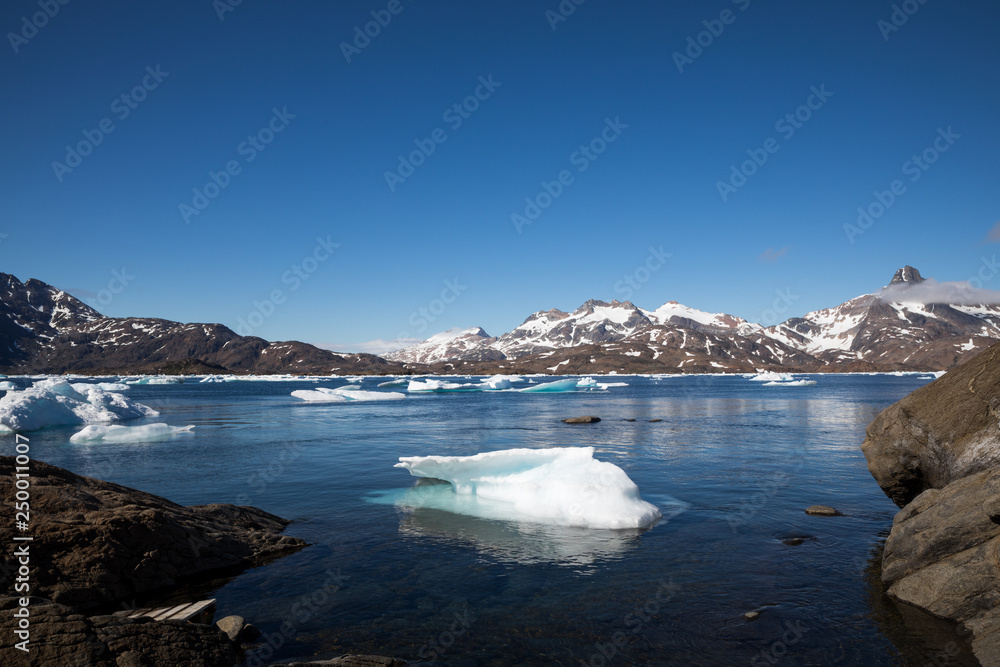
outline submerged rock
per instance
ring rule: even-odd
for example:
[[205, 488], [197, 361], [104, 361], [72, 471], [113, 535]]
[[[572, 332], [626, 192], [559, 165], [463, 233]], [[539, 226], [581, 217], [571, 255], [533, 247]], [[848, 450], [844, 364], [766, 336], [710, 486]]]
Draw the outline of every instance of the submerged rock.
[[806, 514], [818, 516], [842, 516], [841, 512], [832, 507], [821, 505], [814, 505], [804, 509]]
[[561, 420], [565, 423], [573, 424], [580, 423], [593, 423], [600, 422], [601, 418], [594, 416], [582, 416], [580, 417], [574, 417], [568, 418]]
[[972, 650], [983, 665], [1000, 664], [1000, 461], [1000, 348], [997, 344], [936, 381], [916, 391], [882, 412], [869, 426], [863, 448], [871, 472], [887, 496], [900, 506], [885, 546], [881, 577], [889, 596], [920, 607], [941, 618], [956, 621], [972, 632]]
[[[81, 610], [111, 607], [218, 569], [246, 565], [305, 547], [304, 540], [279, 534], [289, 522], [256, 508], [217, 504], [185, 507], [160, 497], [119, 485], [85, 477], [39, 461], [31, 461], [32, 536], [31, 548], [32, 593]], [[4, 503], [0, 509], [0, 542], [10, 544], [14, 525], [13, 503]], [[13, 475], [0, 476], [0, 497], [14, 498]], [[0, 457], [0, 468], [14, 470], [14, 457]]]

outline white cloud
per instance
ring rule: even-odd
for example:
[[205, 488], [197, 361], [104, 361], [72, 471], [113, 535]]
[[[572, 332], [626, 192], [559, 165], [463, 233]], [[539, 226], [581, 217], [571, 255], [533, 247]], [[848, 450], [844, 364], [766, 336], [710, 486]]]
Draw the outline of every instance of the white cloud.
[[926, 304], [939, 303], [961, 305], [1000, 304], [1000, 291], [974, 288], [969, 282], [939, 282], [933, 279], [927, 279], [920, 283], [908, 284], [897, 283], [884, 288], [876, 294], [884, 301], [893, 302], [914, 302]]
[[368, 353], [378, 355], [383, 355], [422, 342], [422, 339], [405, 338], [403, 339], [395, 339], [386, 341], [381, 339], [358, 343], [320, 343], [315, 345], [321, 348], [337, 352], [364, 353]]

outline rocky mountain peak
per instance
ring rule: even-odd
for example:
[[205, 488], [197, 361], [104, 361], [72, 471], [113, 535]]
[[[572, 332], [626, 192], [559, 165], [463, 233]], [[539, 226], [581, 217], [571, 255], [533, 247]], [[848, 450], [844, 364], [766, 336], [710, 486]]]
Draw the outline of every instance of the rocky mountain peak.
[[889, 285], [904, 284], [916, 284], [925, 281], [918, 270], [908, 265], [906, 265], [896, 271]]

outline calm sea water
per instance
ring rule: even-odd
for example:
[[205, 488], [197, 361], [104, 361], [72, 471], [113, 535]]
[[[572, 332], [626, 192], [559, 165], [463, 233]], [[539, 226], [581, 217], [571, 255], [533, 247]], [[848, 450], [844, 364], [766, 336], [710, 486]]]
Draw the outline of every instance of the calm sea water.
[[[869, 475], [860, 449], [865, 427], [880, 410], [930, 380], [928, 376], [823, 376], [811, 387], [767, 387], [740, 377], [612, 378], [630, 385], [596, 393], [544, 394], [495, 393], [412, 395], [403, 401], [356, 404], [306, 404], [288, 395], [294, 389], [316, 387], [314, 382], [243, 382], [133, 387], [128, 395], [161, 411], [160, 422], [196, 425], [195, 434], [160, 443], [73, 445], [67, 439], [76, 429], [50, 429], [32, 435], [34, 457], [78, 472], [156, 493], [182, 504], [248, 503], [295, 521], [286, 531], [313, 544], [300, 552], [214, 583], [177, 592], [176, 596], [210, 595], [218, 599], [218, 617], [238, 613], [254, 623], [271, 641], [247, 657], [247, 665], [350, 652], [379, 653], [447, 665], [885, 665], [970, 664], [954, 631], [885, 601], [878, 583], [879, 550], [896, 510]], [[577, 530], [473, 518], [430, 509], [409, 510], [370, 501], [381, 492], [409, 488], [416, 480], [393, 465], [401, 455], [464, 455], [507, 448], [594, 445], [597, 458], [620, 465], [652, 503], [684, 510], [643, 533]], [[803, 514], [809, 504], [833, 505], [846, 516], [827, 518]], [[589, 414], [602, 417], [599, 425], [565, 425], [560, 418]], [[743, 613], [760, 611], [757, 621], [746, 622]], [[799, 546], [782, 543], [792, 537], [806, 538]], [[340, 387], [344, 380], [331, 380], [318, 386]]]

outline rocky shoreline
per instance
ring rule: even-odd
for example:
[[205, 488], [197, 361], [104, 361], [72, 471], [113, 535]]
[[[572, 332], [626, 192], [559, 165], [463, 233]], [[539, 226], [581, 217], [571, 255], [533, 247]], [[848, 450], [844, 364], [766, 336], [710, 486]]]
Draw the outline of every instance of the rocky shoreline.
[[969, 634], [974, 655], [983, 665], [1000, 665], [1000, 345], [994, 346], [884, 410], [869, 426], [862, 446], [871, 473], [888, 497], [902, 508], [895, 517], [884, 551], [881, 578], [889, 597], [922, 609], [934, 616], [956, 622], [960, 632]]
[[[252, 507], [218, 504], [184, 507], [159, 496], [84, 476], [38, 461], [31, 461], [31, 503], [32, 541], [28, 542], [30, 591], [26, 606], [30, 614], [30, 652], [16, 650], [18, 619], [14, 614], [25, 601], [11, 595], [19, 565], [8, 550], [0, 569], [4, 586], [0, 601], [0, 654], [4, 665], [50, 665], [62, 667], [148, 667], [187, 665], [194, 667], [235, 667], [259, 632], [239, 617], [229, 616], [214, 624], [174, 620], [155, 621], [147, 617], [129, 618], [118, 610], [134, 608], [136, 601], [209, 576], [257, 565], [292, 553], [308, 545], [303, 540], [282, 534], [289, 521]], [[371, 656], [347, 656], [331, 661], [304, 664], [370, 667], [404, 665], [401, 660]], [[14, 504], [0, 503], [0, 542], [13, 545]], [[14, 475], [0, 475], [0, 498], [14, 499]], [[14, 457], [0, 457], [0, 469], [12, 471], [15, 464]]]

